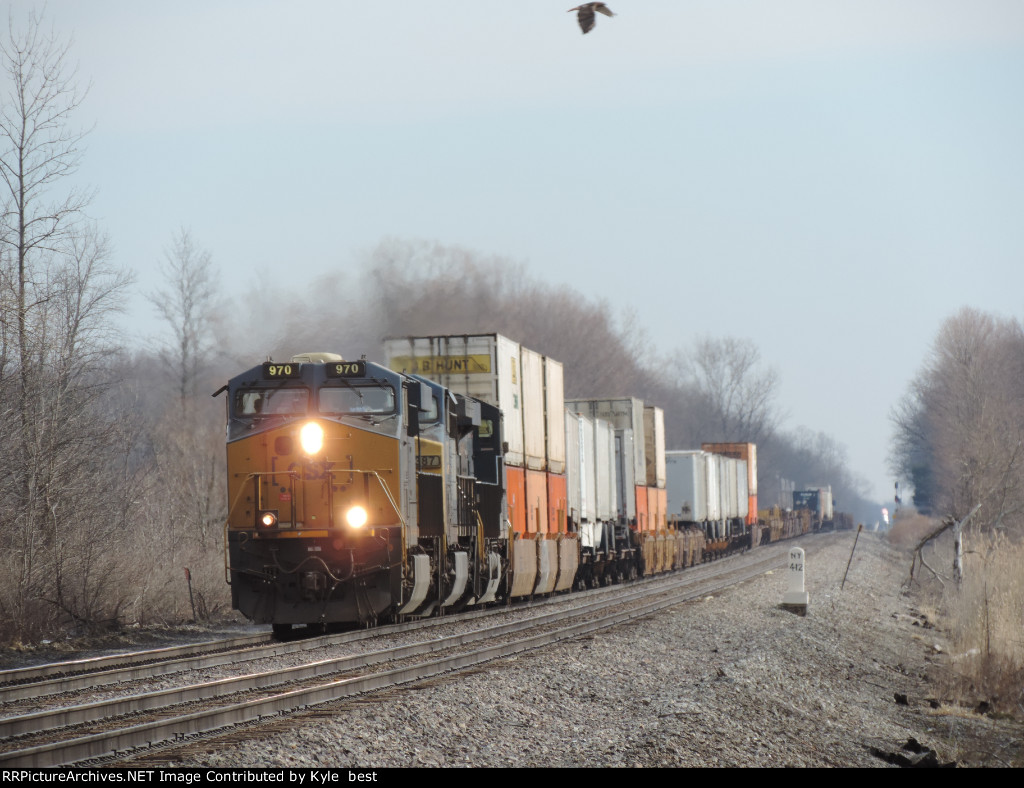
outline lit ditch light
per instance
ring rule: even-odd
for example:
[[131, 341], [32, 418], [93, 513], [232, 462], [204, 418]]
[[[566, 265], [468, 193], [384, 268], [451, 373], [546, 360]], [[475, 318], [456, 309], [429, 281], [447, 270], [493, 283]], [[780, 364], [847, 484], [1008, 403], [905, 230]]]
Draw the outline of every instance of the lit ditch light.
[[348, 525], [354, 529], [360, 529], [367, 523], [368, 517], [366, 509], [361, 506], [353, 506], [345, 513], [345, 519]]
[[263, 529], [268, 529], [276, 527], [278, 523], [278, 513], [274, 510], [266, 510], [259, 513], [257, 520], [257, 526]]

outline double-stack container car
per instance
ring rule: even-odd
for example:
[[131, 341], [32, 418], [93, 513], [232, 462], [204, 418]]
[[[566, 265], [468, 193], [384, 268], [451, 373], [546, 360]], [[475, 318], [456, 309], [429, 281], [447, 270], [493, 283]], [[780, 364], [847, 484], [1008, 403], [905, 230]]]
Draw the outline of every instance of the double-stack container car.
[[225, 527], [226, 567], [234, 607], [256, 622], [271, 624], [279, 635], [296, 625], [359, 624], [365, 625], [607, 584], [678, 569], [743, 546], [744, 529], [756, 491], [753, 444], [746, 444], [742, 458], [710, 451], [666, 452], [664, 411], [633, 397], [564, 399], [563, 364], [499, 334], [396, 337], [385, 341], [386, 365], [316, 352], [256, 365], [227, 383], [229, 513]]

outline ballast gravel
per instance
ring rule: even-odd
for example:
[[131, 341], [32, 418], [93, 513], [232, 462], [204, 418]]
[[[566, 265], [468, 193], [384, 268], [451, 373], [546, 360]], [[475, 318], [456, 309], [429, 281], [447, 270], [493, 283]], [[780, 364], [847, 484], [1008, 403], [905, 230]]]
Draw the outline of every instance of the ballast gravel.
[[856, 534], [845, 532], [802, 540], [810, 605], [804, 617], [780, 608], [789, 581], [785, 565], [728, 590], [607, 631], [384, 694], [334, 703], [265, 727], [236, 732], [192, 748], [190, 754], [167, 753], [166, 767], [334, 767], [367, 769], [397, 767], [745, 767], [785, 766], [888, 767], [885, 754], [900, 754], [910, 738], [935, 752], [938, 762], [969, 766], [1024, 766], [1021, 722], [991, 718], [940, 702], [933, 679], [949, 657], [942, 633], [930, 627], [901, 588], [908, 575], [910, 556], [875, 533], [861, 533], [842, 588]]

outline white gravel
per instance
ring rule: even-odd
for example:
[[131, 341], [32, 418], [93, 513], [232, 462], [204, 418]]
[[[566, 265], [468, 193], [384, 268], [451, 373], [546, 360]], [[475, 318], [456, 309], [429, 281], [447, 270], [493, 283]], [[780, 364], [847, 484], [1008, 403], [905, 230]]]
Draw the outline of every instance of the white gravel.
[[[934, 711], [928, 701], [935, 693], [928, 680], [945, 659], [942, 634], [923, 626], [912, 601], [901, 593], [910, 559], [875, 534], [862, 533], [844, 590], [839, 590], [855, 534], [820, 535], [802, 543], [807, 552], [808, 616], [800, 617], [779, 608], [788, 581], [783, 567], [712, 598], [685, 604], [632, 624], [490, 665], [473, 673], [452, 676], [382, 695], [333, 704], [269, 728], [250, 729], [211, 741], [186, 757], [167, 752], [167, 766], [321, 767], [380, 768], [419, 766], [472, 767], [887, 766], [870, 748], [895, 753], [911, 736], [937, 753], [939, 761], [963, 765], [1024, 765], [1021, 723], [984, 717], [945, 707]], [[897, 704], [894, 693], [907, 695], [908, 705]]]

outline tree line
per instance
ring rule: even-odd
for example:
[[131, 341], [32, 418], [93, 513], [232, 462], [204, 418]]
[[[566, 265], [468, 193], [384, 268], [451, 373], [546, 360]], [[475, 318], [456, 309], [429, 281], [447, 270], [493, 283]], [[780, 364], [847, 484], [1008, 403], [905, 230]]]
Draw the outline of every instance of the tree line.
[[1002, 318], [966, 307], [942, 323], [928, 355], [893, 414], [895, 429], [894, 470], [913, 487], [913, 503], [920, 512], [961, 520], [978, 507], [971, 522], [980, 529], [1019, 529], [1024, 511], [1024, 361], [1024, 330], [1018, 320]]
[[[387, 239], [361, 257], [356, 267], [323, 277], [301, 294], [284, 295], [278, 282], [255, 283], [232, 311], [238, 321], [221, 345], [246, 351], [236, 357], [239, 368], [268, 354], [285, 359], [297, 350], [329, 350], [353, 357], [381, 358], [385, 336], [500, 332], [564, 364], [566, 397], [636, 396], [665, 409], [668, 449], [692, 449], [704, 442], [754, 442], [758, 444], [760, 503], [791, 505], [791, 489], [830, 483], [841, 509], [862, 520], [877, 516], [877, 503], [866, 499], [866, 483], [849, 469], [844, 447], [829, 435], [803, 428], [787, 429], [778, 403], [779, 373], [764, 362], [754, 341], [733, 337], [701, 336], [684, 347], [662, 355], [640, 325], [642, 316], [600, 300], [589, 299], [570, 286], [554, 286], [530, 276], [522, 262], [432, 242]], [[275, 333], [267, 334], [265, 315], [271, 311], [282, 316]]]

